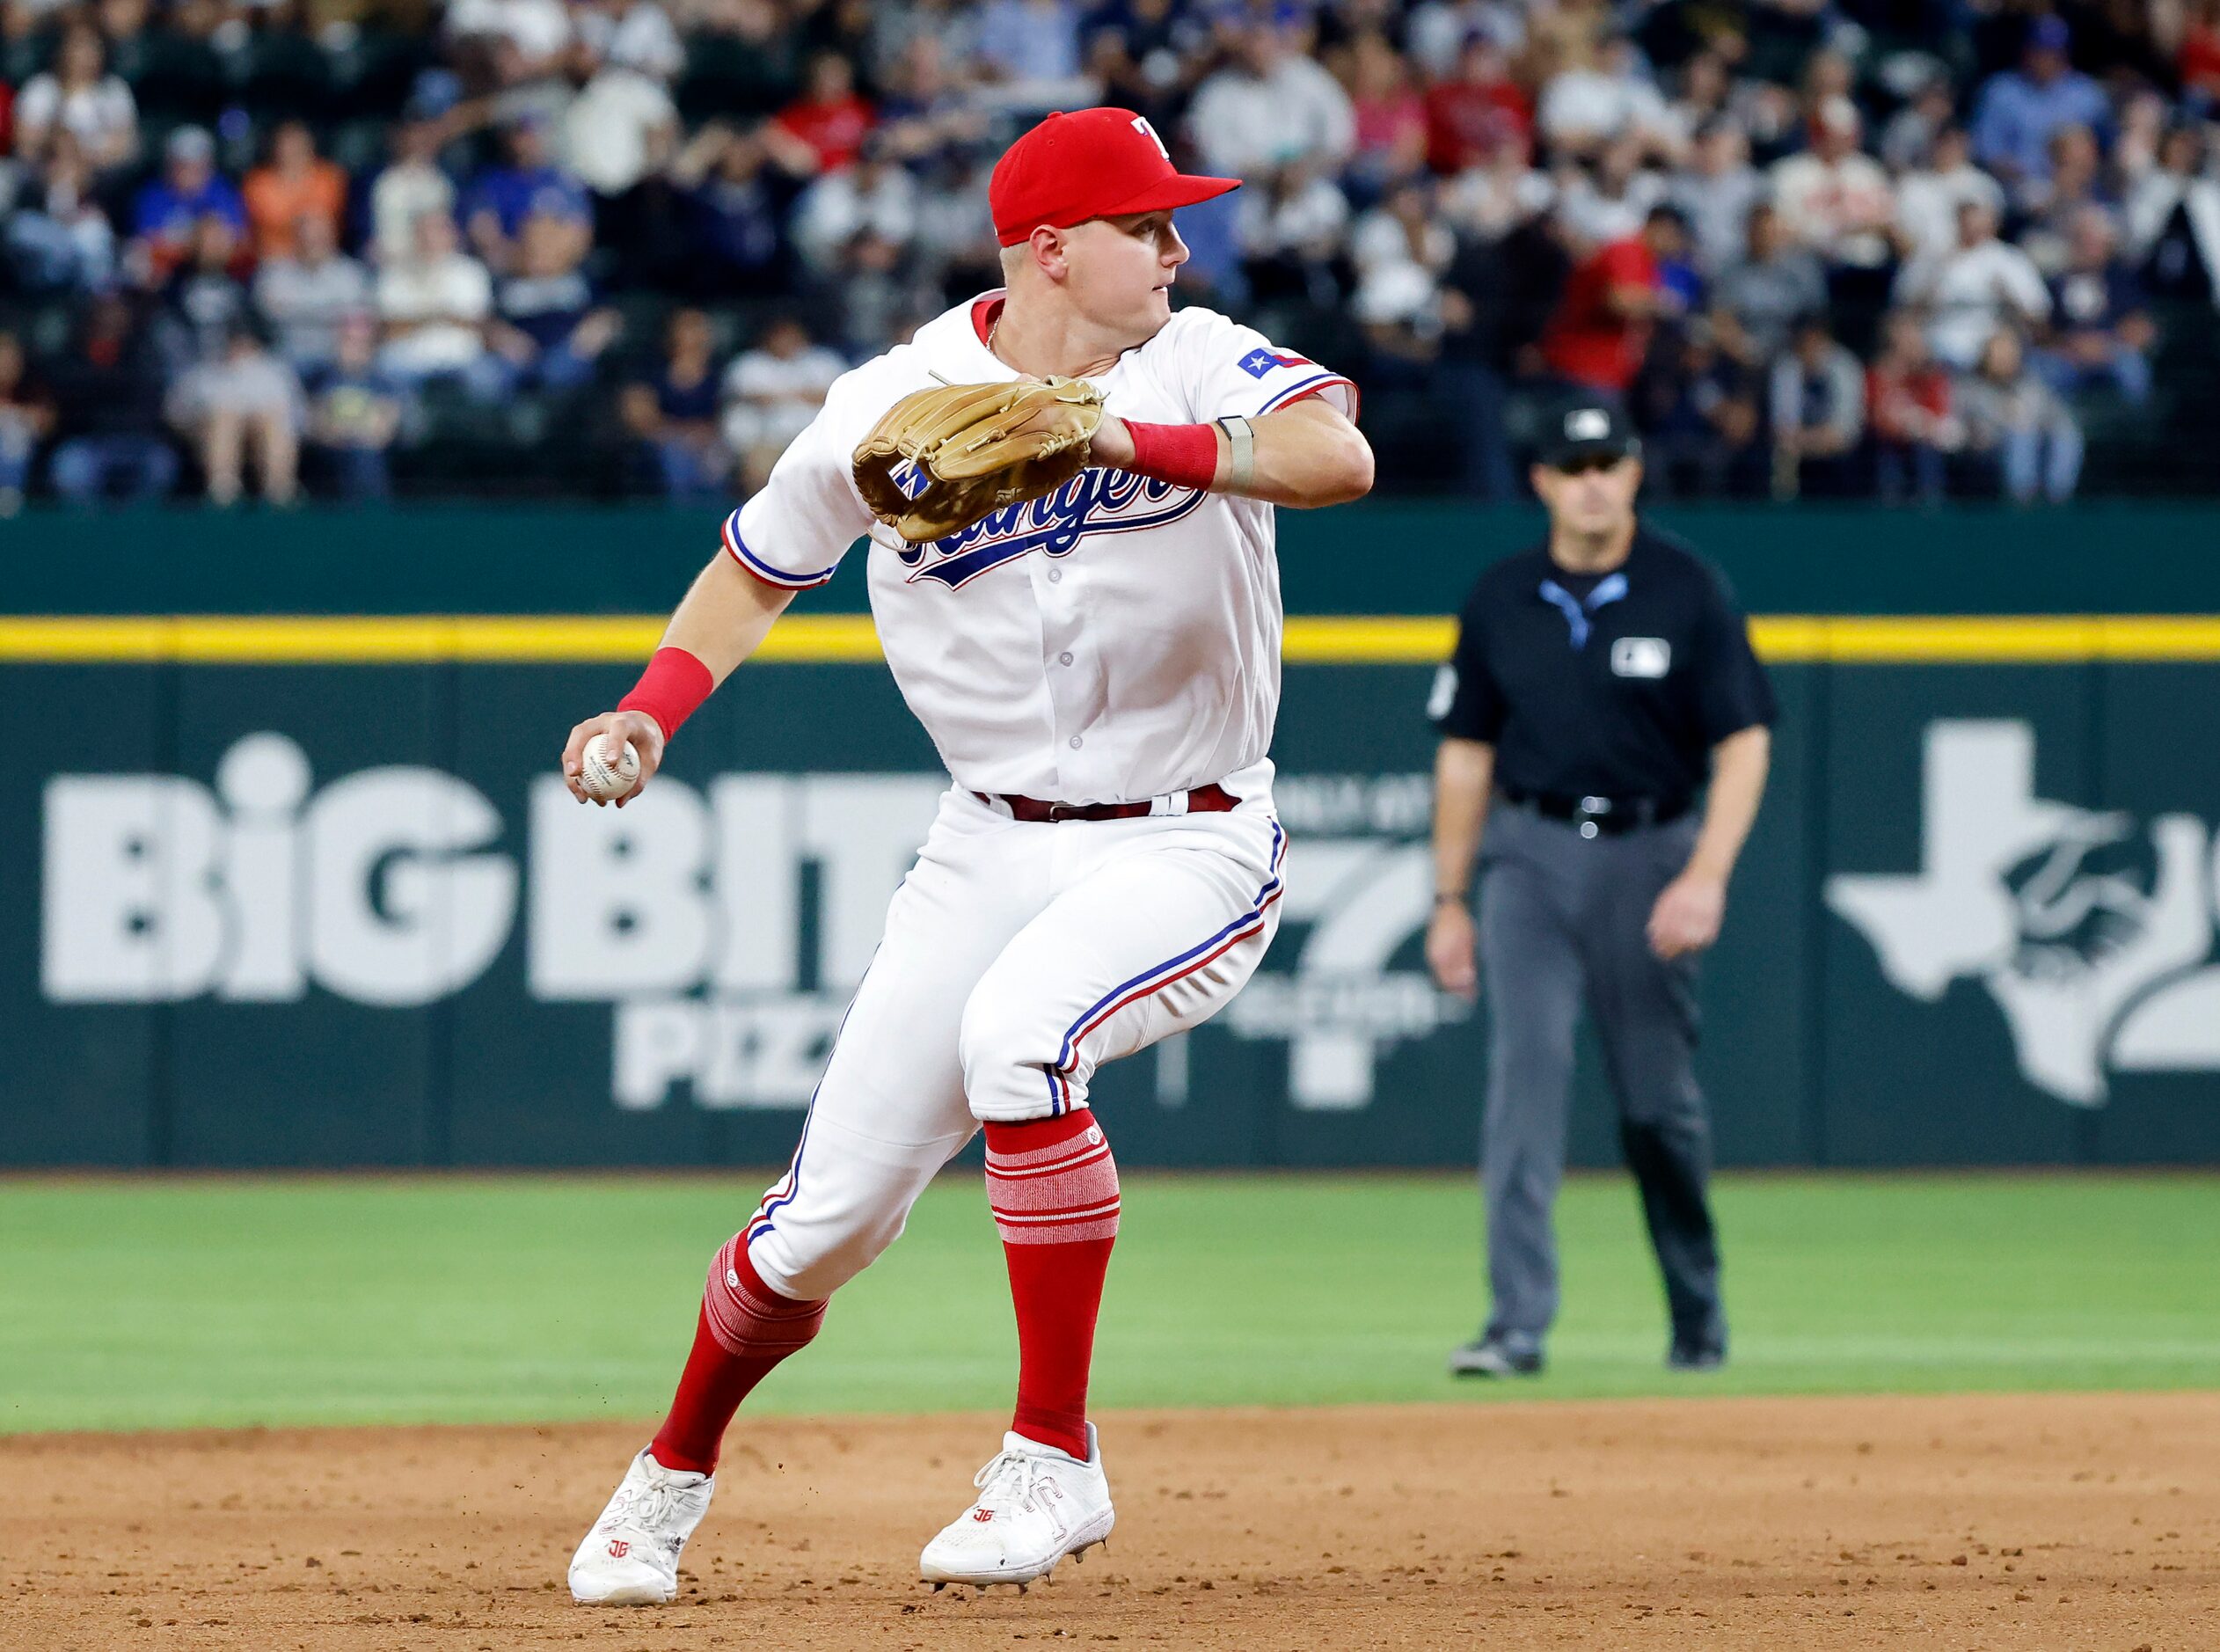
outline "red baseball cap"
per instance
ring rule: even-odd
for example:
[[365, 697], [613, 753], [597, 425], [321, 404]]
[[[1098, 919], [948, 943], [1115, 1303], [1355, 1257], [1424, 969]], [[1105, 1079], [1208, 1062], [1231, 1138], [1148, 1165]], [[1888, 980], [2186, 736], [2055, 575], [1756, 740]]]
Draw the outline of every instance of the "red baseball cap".
[[1026, 240], [1036, 226], [1067, 228], [1090, 219], [1174, 208], [1212, 199], [1239, 186], [1239, 179], [1181, 174], [1172, 164], [1165, 145], [1146, 119], [1127, 109], [1106, 106], [1050, 114], [1016, 141], [997, 164], [990, 182], [990, 204], [1000, 245], [1007, 247]]

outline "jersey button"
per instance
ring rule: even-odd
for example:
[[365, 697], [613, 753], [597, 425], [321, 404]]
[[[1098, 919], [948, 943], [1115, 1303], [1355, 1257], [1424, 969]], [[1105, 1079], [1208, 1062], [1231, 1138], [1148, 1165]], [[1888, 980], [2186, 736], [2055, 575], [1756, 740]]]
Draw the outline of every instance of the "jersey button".
[[1048, 574], [1048, 579], [1050, 583], [1059, 583], [1063, 576], [1062, 569], [1051, 568]]
[[1067, 651], [1060, 654], [1058, 657], [1060, 664], [1067, 667], [1072, 664], [1074, 657], [1070, 652]]
[[1083, 746], [1083, 737], [1075, 735], [1070, 740], [1069, 743], [1071, 748], [1077, 749]]

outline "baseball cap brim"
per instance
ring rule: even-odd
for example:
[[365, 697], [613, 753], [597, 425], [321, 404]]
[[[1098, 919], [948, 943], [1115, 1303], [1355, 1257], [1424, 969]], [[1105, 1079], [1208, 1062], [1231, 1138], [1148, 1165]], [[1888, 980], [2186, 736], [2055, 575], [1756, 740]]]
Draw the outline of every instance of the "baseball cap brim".
[[1215, 199], [1241, 186], [1242, 179], [1178, 173], [1158, 179], [1130, 198], [1101, 209], [1096, 216], [1108, 217], [1178, 208]]
[[1639, 457], [1641, 451], [1641, 442], [1631, 433], [1622, 436], [1559, 444], [1538, 456], [1538, 462], [1548, 469], [1561, 469], [1587, 459], [1603, 457], [1614, 460]]

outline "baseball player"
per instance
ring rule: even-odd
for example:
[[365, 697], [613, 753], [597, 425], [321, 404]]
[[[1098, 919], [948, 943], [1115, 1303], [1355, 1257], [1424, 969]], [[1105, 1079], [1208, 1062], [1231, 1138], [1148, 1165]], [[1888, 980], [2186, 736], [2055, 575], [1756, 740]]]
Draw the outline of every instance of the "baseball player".
[[[1206, 309], [1170, 310], [1169, 293], [1187, 253], [1172, 211], [1237, 188], [1238, 180], [1180, 175], [1145, 119], [1099, 107], [1048, 117], [1003, 156], [990, 186], [1007, 284], [926, 323], [908, 343], [844, 375], [757, 494], [723, 524], [723, 546], [685, 596], [634, 692], [571, 731], [563, 770], [581, 799], [581, 752], [596, 734], [633, 743], [646, 786], [684, 718], [756, 648], [797, 592], [824, 582], [864, 535], [872, 610], [889, 668], [953, 778], [828, 1061], [790, 1168], [711, 1265], [693, 1345], [668, 1415], [574, 1554], [568, 1582], [581, 1604], [656, 1604], [674, 1598], [682, 1550], [709, 1506], [722, 1434], [749, 1390], [816, 1334], [829, 1296], [889, 1246], [933, 1173], [984, 1126], [989, 1200], [1004, 1246], [1021, 1355], [1014, 1418], [970, 1505], [923, 1550], [927, 1581], [1025, 1584], [1107, 1537], [1114, 1515], [1086, 1396], [1096, 1316], [1119, 1214], [1118, 1174], [1088, 1091], [1096, 1067], [1208, 1020], [1248, 980], [1276, 929], [1285, 840], [1270, 795], [1282, 624], [1273, 508], [1329, 506], [1367, 493], [1373, 472], [1349, 381]], [[933, 486], [935, 441], [893, 424], [923, 391], [1000, 384], [1024, 391], [1083, 380], [1101, 411], [1064, 482], [1029, 498], [1023, 471], [982, 517], [932, 540], [907, 538], [858, 491], [865, 443], [911, 455], [905, 492]]]

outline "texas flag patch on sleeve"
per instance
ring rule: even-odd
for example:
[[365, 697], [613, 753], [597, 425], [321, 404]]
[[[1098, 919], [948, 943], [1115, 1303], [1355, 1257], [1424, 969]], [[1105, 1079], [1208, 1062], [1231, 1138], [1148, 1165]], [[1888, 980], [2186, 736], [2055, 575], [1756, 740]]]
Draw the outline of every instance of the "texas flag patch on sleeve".
[[1240, 359], [1238, 365], [1252, 377], [1260, 380], [1277, 369], [1315, 365], [1309, 359], [1291, 353], [1277, 352], [1260, 347]]

